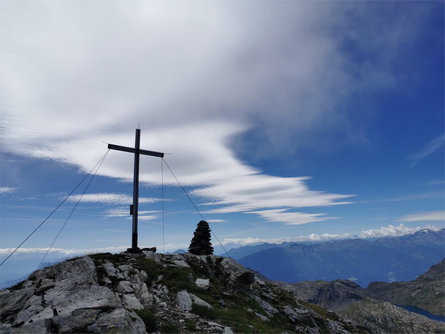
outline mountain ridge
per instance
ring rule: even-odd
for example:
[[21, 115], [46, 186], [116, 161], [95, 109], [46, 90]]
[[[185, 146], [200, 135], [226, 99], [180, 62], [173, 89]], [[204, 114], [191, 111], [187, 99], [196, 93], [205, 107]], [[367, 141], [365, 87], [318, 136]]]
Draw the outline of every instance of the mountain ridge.
[[[351, 318], [367, 327], [371, 332], [380, 333], [395, 333], [404, 332], [402, 321], [407, 326], [411, 326], [414, 332], [419, 330], [419, 325], [425, 319], [420, 315], [411, 313], [397, 306], [413, 306], [427, 310], [433, 314], [444, 315], [445, 297], [445, 258], [439, 263], [432, 266], [428, 271], [412, 281], [406, 282], [387, 283], [379, 282], [372, 283], [365, 289], [353, 282], [345, 280], [323, 281], [309, 281], [294, 283], [288, 283], [274, 282], [291, 292], [298, 299], [313, 303], [333, 311], [347, 318]], [[445, 333], [445, 324], [441, 323], [440, 327]], [[382, 288], [381, 283], [385, 285]]]
[[[354, 281], [363, 287], [374, 281], [409, 281], [426, 271], [432, 265], [438, 262], [444, 257], [445, 229], [437, 231], [422, 230], [413, 234], [396, 237], [391, 237], [368, 239], [349, 239], [310, 243], [287, 243], [273, 247], [259, 245], [244, 249], [249, 255], [235, 259], [244, 266], [259, 272], [273, 280], [282, 281], [291, 283], [301, 281], [346, 279]], [[243, 253], [243, 249], [231, 252], [239, 255]], [[253, 253], [254, 249], [259, 249], [262, 247], [267, 248]]]

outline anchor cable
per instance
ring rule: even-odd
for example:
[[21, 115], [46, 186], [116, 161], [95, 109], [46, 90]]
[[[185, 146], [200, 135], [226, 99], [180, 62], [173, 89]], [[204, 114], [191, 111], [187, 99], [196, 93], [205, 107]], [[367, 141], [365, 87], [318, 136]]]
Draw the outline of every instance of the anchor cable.
[[29, 235], [0, 263], [0, 266], [4, 264], [25, 242], [47, 221], [66, 201], [74, 192], [85, 180], [92, 172], [96, 167], [108, 153], [110, 151], [108, 150], [104, 155], [94, 166], [89, 172], [89, 173], [82, 178], [82, 179], [68, 195], [60, 202], [57, 206]]
[[76, 202], [61, 228], [59, 230], [56, 236], [47, 250], [44, 256], [40, 262], [39, 267], [40, 267], [53, 247], [54, 244], [63, 230], [69, 220], [80, 202], [99, 170], [102, 164], [106, 158], [110, 150], [109, 148], [105, 155], [101, 158], [100, 162], [97, 166], [96, 170], [88, 182], [82, 193]]
[[161, 158], [161, 193], [162, 213], [162, 237], [163, 253], [165, 253], [165, 230], [164, 225], [165, 221], [164, 206], [164, 172], [163, 170], [164, 160], [165, 159]]
[[[168, 164], [165, 160], [166, 159], [162, 159], [168, 168], [178, 184], [190, 201], [201, 218], [202, 220], [206, 220], [191, 197], [182, 185]], [[219, 240], [216, 235], [212, 229], [210, 229], [210, 230], [217, 241], [227, 256], [227, 257], [232, 259], [232, 258], [228, 253], [225, 248]]]

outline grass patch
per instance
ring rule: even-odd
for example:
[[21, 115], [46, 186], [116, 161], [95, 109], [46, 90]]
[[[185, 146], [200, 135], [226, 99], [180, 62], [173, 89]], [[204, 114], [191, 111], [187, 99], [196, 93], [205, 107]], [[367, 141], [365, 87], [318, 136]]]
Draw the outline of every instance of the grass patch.
[[114, 264], [115, 265], [119, 265], [127, 262], [127, 257], [123, 254], [112, 254], [108, 252], [106, 253], [101, 253], [89, 255], [95, 262], [103, 262], [108, 261]]
[[317, 313], [323, 318], [330, 318], [328, 310], [318, 305], [309, 303], [304, 301], [300, 301], [300, 303], [313, 310]]
[[158, 331], [157, 330], [157, 324], [155, 314], [151, 309], [144, 309], [140, 310], [134, 310], [137, 315], [142, 319], [146, 327], [146, 331], [149, 333]]
[[162, 326], [161, 331], [161, 333], [179, 333], [179, 328], [178, 324], [170, 322]]
[[143, 270], [148, 274], [147, 283], [151, 284], [152, 282], [156, 280], [161, 273], [161, 265], [157, 264], [154, 260], [150, 259], [148, 259], [144, 256], [139, 256], [136, 260], [133, 266], [140, 270]]
[[215, 320], [216, 318], [216, 313], [214, 309], [210, 309], [204, 306], [202, 306], [194, 303], [192, 304], [192, 308], [191, 312], [196, 314], [203, 318], [211, 320]]
[[194, 320], [190, 319], [186, 319], [185, 324], [186, 329], [191, 331], [195, 331], [196, 329], [196, 324]]
[[191, 270], [188, 268], [177, 267], [171, 266], [161, 268], [161, 273], [163, 276], [163, 280], [164, 284], [168, 287], [169, 291], [176, 292], [180, 291], [185, 289], [190, 292], [199, 289], [195, 284], [195, 283], [190, 280], [190, 274], [192, 274]]
[[[213, 310], [196, 304], [192, 304], [192, 312], [205, 319], [216, 321], [232, 328], [234, 332], [245, 333], [281, 333], [287, 331], [293, 331], [293, 326], [286, 317], [280, 314], [270, 318], [270, 321], [263, 321], [255, 315], [255, 311], [264, 315], [263, 309], [253, 300], [248, 298], [242, 293], [230, 296], [225, 296], [226, 308], [219, 306], [216, 299], [208, 296], [197, 293], [199, 297], [213, 305]], [[254, 312], [247, 312], [248, 307]]]
[[246, 271], [235, 279], [234, 285], [237, 287], [244, 288], [248, 288], [254, 281], [254, 276], [252, 272]]
[[278, 289], [279, 290], [275, 290], [274, 292], [277, 297], [279, 304], [283, 306], [288, 305], [292, 307], [296, 307], [298, 306], [295, 298], [293, 294], [287, 291]]

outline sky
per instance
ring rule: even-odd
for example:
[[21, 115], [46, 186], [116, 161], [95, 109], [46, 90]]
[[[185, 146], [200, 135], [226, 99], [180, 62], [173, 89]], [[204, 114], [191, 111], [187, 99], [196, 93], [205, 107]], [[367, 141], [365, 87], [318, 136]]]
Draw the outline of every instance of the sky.
[[[16, 255], [45, 253], [52, 244], [52, 252], [62, 254], [102, 250], [121, 251], [131, 244], [131, 219], [128, 208], [132, 201], [133, 156], [127, 152], [107, 151], [107, 143], [133, 146], [135, 129], [141, 128], [141, 148], [166, 153], [164, 162], [158, 157], [141, 156], [139, 245], [165, 251], [188, 247], [201, 214], [210, 224], [213, 244], [229, 248], [253, 243], [328, 239], [355, 235], [365, 237], [406, 234], [424, 228], [445, 228], [444, 127], [444, 3], [440, 1], [332, 1], [225, 1], [221, 2], [201, 1], [1, 1], [0, 6], [0, 110], [1, 208], [0, 259], [6, 257], [51, 213], [102, 158], [106, 157], [84, 194], [87, 178], [66, 202], [20, 248]], [[200, 215], [184, 193], [183, 188], [198, 208]], [[167, 164], [182, 185], [181, 189]]]

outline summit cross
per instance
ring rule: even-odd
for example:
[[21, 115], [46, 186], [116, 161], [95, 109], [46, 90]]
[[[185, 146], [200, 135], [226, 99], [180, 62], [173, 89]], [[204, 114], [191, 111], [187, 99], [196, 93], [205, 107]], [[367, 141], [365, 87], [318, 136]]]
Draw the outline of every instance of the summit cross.
[[140, 149], [140, 129], [136, 129], [135, 138], [135, 148], [111, 144], [108, 144], [108, 149], [116, 150], [125, 152], [134, 153], [134, 164], [133, 187], [133, 203], [130, 207], [130, 213], [132, 216], [132, 247], [127, 250], [133, 252], [139, 252], [138, 243], [138, 209], [139, 187], [139, 158], [140, 154], [145, 155], [153, 156], [162, 158], [164, 157], [164, 153]]

